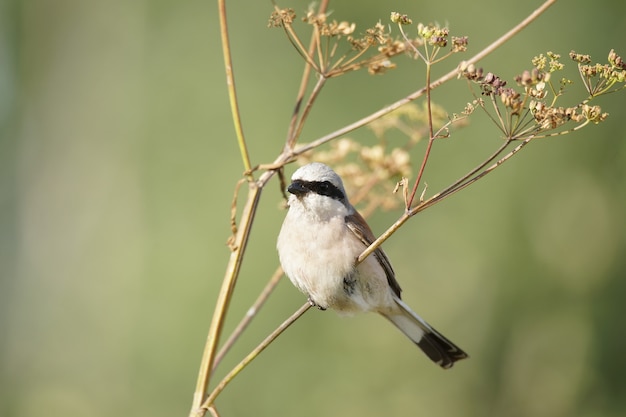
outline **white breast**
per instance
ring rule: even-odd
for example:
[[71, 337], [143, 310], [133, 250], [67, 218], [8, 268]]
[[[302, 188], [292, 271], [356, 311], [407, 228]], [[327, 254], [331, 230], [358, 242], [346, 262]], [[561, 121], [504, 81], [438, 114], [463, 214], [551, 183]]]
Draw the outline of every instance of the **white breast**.
[[311, 212], [300, 200], [290, 201], [290, 208], [279, 235], [277, 246], [281, 263], [286, 274], [297, 288], [305, 294], [320, 307], [333, 309], [343, 313], [377, 310], [391, 301], [391, 292], [382, 269], [374, 257], [370, 256], [355, 269], [354, 264], [358, 255], [365, 249], [365, 245], [356, 239], [345, 223], [345, 217], [349, 211], [340, 203], [331, 199], [330, 203], [340, 204], [322, 211]]

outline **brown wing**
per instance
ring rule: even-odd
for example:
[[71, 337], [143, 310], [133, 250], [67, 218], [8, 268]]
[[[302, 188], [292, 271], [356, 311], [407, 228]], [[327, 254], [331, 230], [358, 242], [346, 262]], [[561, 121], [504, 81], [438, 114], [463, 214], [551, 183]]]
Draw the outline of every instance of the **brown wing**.
[[[348, 227], [357, 238], [367, 247], [371, 245], [376, 239], [373, 233], [362, 216], [355, 210], [354, 210], [353, 214], [346, 216], [346, 223]], [[395, 274], [388, 258], [383, 250], [379, 246], [373, 253], [385, 272], [389, 284], [398, 298], [400, 298], [401, 288], [395, 277]]]

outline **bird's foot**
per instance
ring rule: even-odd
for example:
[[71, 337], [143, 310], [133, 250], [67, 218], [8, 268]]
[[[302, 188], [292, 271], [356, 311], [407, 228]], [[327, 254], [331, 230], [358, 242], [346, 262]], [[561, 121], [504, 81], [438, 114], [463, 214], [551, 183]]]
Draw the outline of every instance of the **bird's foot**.
[[316, 303], [313, 299], [309, 297], [308, 300], [308, 301], [311, 305], [312, 306], [317, 308], [322, 311], [326, 310], [326, 307], [323, 307]]

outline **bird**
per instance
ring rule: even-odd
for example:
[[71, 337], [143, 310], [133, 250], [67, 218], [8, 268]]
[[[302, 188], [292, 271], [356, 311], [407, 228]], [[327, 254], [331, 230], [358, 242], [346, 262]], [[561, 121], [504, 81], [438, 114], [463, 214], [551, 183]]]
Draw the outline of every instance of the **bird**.
[[288, 210], [279, 233], [276, 246], [282, 268], [294, 286], [307, 296], [310, 303], [321, 310], [331, 309], [342, 315], [350, 315], [363, 312], [376, 312], [390, 321], [428, 356], [435, 363], [445, 369], [451, 368], [455, 362], [468, 357], [465, 352], [437, 331], [411, 309], [401, 298], [401, 289], [391, 264], [383, 249], [379, 247], [357, 265], [355, 260], [376, 238], [363, 216], [349, 202], [340, 176], [324, 163], [313, 162], [296, 169], [288, 186]]

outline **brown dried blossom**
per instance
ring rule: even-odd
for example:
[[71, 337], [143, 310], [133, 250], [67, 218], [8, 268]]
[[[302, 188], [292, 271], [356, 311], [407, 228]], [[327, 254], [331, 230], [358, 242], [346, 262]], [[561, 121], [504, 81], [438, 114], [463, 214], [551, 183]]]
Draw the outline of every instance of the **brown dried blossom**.
[[273, 28], [286, 26], [291, 25], [296, 17], [296, 14], [294, 10], [290, 8], [283, 9], [278, 9], [272, 12], [268, 23], [268, 27]]
[[428, 44], [434, 46], [443, 47], [447, 46], [449, 33], [449, 29], [445, 27], [440, 27], [436, 25], [432, 24], [425, 25], [421, 23], [419, 23], [417, 28], [419, 36], [423, 38]]
[[[551, 74], [564, 68], [559, 55], [549, 51], [547, 54], [534, 57], [532, 61], [534, 68], [523, 72], [514, 79], [522, 91], [507, 87], [505, 82], [493, 73], [483, 74], [483, 70], [474, 66], [463, 63], [459, 66], [459, 74], [470, 82], [479, 84], [481, 95], [489, 97], [494, 108], [491, 118], [498, 123], [501, 130], [509, 140], [522, 140], [563, 134], [576, 129], [587, 123], [599, 123], [605, 120], [608, 115], [599, 106], [589, 105], [587, 100], [573, 106], [559, 106], [555, 103], [563, 95], [566, 86], [572, 84], [570, 80], [562, 77], [559, 82], [560, 87], [556, 88], [551, 82]], [[585, 82], [585, 86], [592, 97], [608, 92], [608, 87], [619, 81], [624, 64], [614, 51], [609, 52], [609, 64], [592, 64], [589, 56], [576, 53], [572, 51], [569, 56], [577, 62], [580, 74]], [[561, 129], [569, 123], [576, 124], [569, 129]], [[481, 101], [480, 106], [487, 111], [485, 104]], [[532, 123], [529, 123], [528, 115], [532, 117]], [[593, 84], [590, 80], [597, 80]]]
[[412, 20], [409, 16], [405, 14], [401, 14], [397, 12], [392, 12], [390, 18], [390, 19], [393, 23], [397, 23], [401, 25], [408, 25], [412, 24]]
[[[292, 9], [277, 9], [271, 14], [269, 27], [283, 27], [287, 35], [300, 54], [318, 73], [326, 78], [334, 77], [363, 68], [367, 68], [370, 74], [381, 74], [397, 66], [389, 59], [407, 51], [407, 42], [392, 38], [385, 25], [379, 22], [359, 36], [355, 36], [356, 24], [346, 21], [330, 20], [328, 13], [318, 13], [311, 7], [301, 21], [313, 27], [314, 35], [319, 38], [326, 38], [330, 41], [319, 41], [315, 44], [317, 49], [313, 54], [307, 50], [294, 29], [295, 15]], [[347, 42], [349, 49], [341, 47], [340, 42]]]

